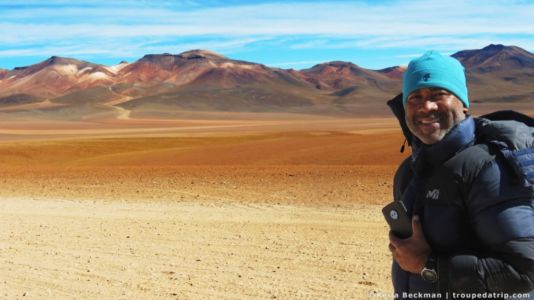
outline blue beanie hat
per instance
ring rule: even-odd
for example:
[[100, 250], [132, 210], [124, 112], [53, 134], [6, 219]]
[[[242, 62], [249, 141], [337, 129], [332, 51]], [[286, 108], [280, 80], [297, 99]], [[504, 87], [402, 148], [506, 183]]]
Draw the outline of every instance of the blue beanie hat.
[[449, 56], [444, 56], [434, 51], [428, 51], [422, 56], [411, 61], [403, 76], [403, 105], [406, 106], [406, 102], [409, 95], [414, 91], [422, 88], [435, 87], [446, 89], [455, 95], [458, 99], [462, 101], [465, 107], [469, 108], [469, 102], [464, 69], [458, 60]]

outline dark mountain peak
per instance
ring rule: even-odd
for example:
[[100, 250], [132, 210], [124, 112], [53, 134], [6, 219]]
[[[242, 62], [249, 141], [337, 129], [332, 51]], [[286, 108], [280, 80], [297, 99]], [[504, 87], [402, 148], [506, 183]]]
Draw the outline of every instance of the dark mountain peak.
[[206, 50], [190, 50], [177, 55], [173, 54], [166, 53], [160, 54], [148, 54], [139, 60], [139, 62], [145, 62], [167, 66], [173, 65], [179, 63], [179, 64], [184, 63], [188, 61], [201, 60], [222, 60], [227, 58], [216, 53]]
[[351, 62], [341, 61], [333, 61], [326, 63], [327, 65], [340, 67], [347, 66], [354, 67], [358, 67], [357, 65]]
[[163, 53], [161, 54], [147, 54], [142, 57], [139, 61], [153, 61], [162, 58], [171, 56], [172, 57], [176, 56], [168, 53]]
[[142, 63], [140, 64], [146, 63], [152, 65], [156, 65], [162, 67], [166, 69], [171, 69], [181, 60], [179, 56], [167, 53], [162, 53], [164, 54], [149, 54], [145, 55], [135, 63], [132, 65], [137, 65], [137, 63]]
[[227, 59], [227, 58], [217, 53], [207, 50], [198, 49], [194, 49], [194, 50], [187, 51], [180, 54], [178, 55], [182, 58], [189, 59]]
[[120, 61], [119, 65], [124, 64], [128, 64], [128, 62], [124, 60], [123, 60], [121, 61]]
[[314, 65], [311, 69], [315, 69], [329, 67], [341, 68], [343, 67], [358, 68], [358, 66], [351, 62], [341, 61], [329, 61], [331, 62], [327, 62], [319, 64]]
[[44, 61], [42, 63], [46, 65], [67, 65], [72, 64], [76, 65], [83, 64], [92, 64], [71, 58], [62, 57], [58, 56], [51, 56], [51, 57]]
[[501, 44], [491, 44], [483, 48], [482, 49], [482, 50], [487, 51], [500, 51], [506, 48], [508, 48], [507, 47]]
[[457, 59], [469, 70], [480, 72], [486, 72], [504, 70], [519, 68], [534, 68], [534, 54], [515, 46], [506, 46], [499, 44], [491, 44], [481, 49], [459, 51], [451, 56]]

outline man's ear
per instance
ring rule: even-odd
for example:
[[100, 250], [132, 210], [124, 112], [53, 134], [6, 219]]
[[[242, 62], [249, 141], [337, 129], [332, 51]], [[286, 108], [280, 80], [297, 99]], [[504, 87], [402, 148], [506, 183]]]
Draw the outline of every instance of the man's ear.
[[463, 109], [463, 113], [466, 114], [467, 114], [468, 110], [469, 109], [464, 107]]

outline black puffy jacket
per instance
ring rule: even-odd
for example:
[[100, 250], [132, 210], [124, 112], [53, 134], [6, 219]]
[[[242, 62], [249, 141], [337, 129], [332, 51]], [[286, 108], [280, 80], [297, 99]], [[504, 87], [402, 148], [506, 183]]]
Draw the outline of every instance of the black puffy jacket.
[[438, 255], [438, 267], [439, 279], [437, 283], [425, 282], [419, 275], [406, 272], [393, 261], [392, 276], [395, 293], [399, 299], [414, 297], [430, 298], [442, 292], [442, 299], [456, 297], [487, 298], [510, 298], [515, 293], [529, 293], [534, 300], [534, 184], [534, 142], [533, 129], [519, 122], [509, 121], [492, 121], [468, 117], [449, 132], [441, 142], [431, 146], [424, 145], [410, 135], [405, 126], [403, 112], [395, 111], [394, 103], [390, 103], [412, 145], [412, 156], [400, 166], [395, 176], [394, 189], [394, 200], [404, 202], [410, 215], [416, 214], [420, 216], [425, 236], [434, 253]]

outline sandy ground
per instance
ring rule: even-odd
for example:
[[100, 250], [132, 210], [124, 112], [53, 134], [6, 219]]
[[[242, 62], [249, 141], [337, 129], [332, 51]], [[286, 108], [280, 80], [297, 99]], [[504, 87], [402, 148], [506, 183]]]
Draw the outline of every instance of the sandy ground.
[[373, 205], [354, 206], [350, 208], [336, 208], [236, 203], [193, 202], [167, 203], [108, 203], [81, 201], [10, 199], [1, 200], [1, 223], [2, 229], [0, 283], [1, 297], [39, 299], [77, 298], [102, 299], [134, 299], [163, 298], [167, 299], [314, 298], [366, 299], [369, 293], [378, 290], [389, 291], [388, 281], [389, 256], [383, 249], [386, 242], [386, 229], [379, 216], [379, 206]]
[[[129, 129], [121, 125], [93, 127], [86, 124], [79, 125], [74, 135], [56, 123], [37, 126], [10, 124], [3, 127], [4, 141], [0, 143], [0, 299], [290, 299], [295, 298], [334, 299], [374, 299], [391, 292], [389, 269], [390, 256], [387, 250], [387, 227], [380, 213], [381, 207], [391, 199], [391, 179], [396, 166], [407, 154], [400, 154], [398, 150], [403, 140], [392, 119], [342, 120], [301, 118], [293, 120], [242, 120], [193, 122], [140, 126], [123, 137], [117, 130]], [[198, 128], [209, 123], [210, 129]]]

